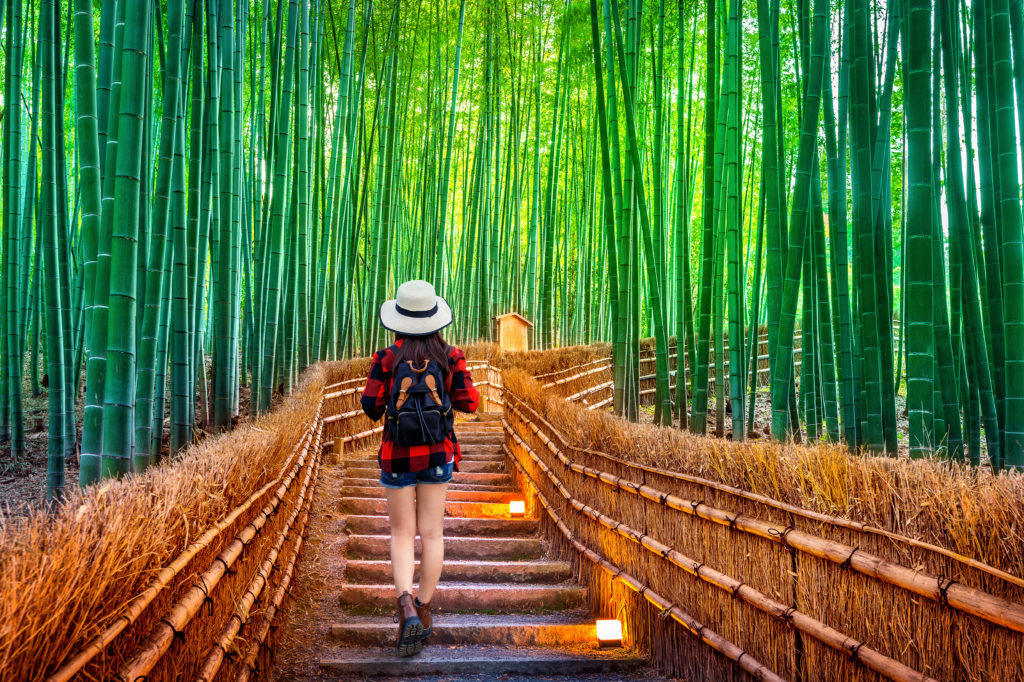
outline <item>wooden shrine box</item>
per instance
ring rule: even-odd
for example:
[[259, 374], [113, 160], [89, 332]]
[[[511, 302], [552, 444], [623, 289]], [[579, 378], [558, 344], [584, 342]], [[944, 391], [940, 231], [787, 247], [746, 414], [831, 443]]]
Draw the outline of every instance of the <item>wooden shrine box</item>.
[[499, 347], [503, 351], [525, 351], [529, 349], [529, 330], [534, 324], [518, 313], [512, 312], [495, 317]]

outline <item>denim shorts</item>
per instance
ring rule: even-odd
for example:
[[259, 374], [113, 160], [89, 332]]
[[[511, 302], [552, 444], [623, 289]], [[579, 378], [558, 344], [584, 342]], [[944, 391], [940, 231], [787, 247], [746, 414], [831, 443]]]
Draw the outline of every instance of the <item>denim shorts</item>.
[[381, 472], [380, 482], [384, 487], [398, 489], [419, 484], [437, 484], [450, 482], [453, 476], [454, 462], [440, 466], [436, 466], [420, 471], [400, 473]]

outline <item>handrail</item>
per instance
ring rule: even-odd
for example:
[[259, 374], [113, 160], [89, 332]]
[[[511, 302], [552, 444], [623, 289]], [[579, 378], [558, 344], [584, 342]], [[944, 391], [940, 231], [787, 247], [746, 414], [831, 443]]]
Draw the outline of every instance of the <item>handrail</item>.
[[[156, 598], [198, 553], [210, 545], [213, 541], [282, 481], [295, 464], [297, 457], [303, 446], [312, 435], [313, 428], [309, 428], [296, 444], [277, 477], [266, 484], [212, 526], [184, 550], [169, 564], [159, 571], [150, 586], [126, 605], [122, 614], [100, 634], [95, 637], [77, 654], [47, 678], [47, 682], [64, 682], [71, 679], [85, 668], [91, 660], [104, 651], [117, 636], [136, 621], [139, 617]], [[315, 412], [314, 423], [319, 416], [323, 403], [322, 398]]]
[[553, 508], [530, 475], [516, 458], [512, 456], [513, 461], [532, 487], [537, 498], [558, 529], [574, 547], [580, 553], [609, 573], [613, 580], [619, 580], [657, 607], [660, 613], [670, 616], [711, 647], [731, 660], [757, 679], [775, 682], [784, 682], [784, 678], [780, 677], [747, 652], [698, 621], [680, 606], [663, 597], [615, 564], [580, 542]]
[[[751, 586], [712, 568], [706, 564], [686, 556], [653, 538], [603, 514], [573, 497], [561, 480], [514, 431], [510, 431], [516, 441], [534, 460], [563, 497], [579, 512], [594, 519], [613, 532], [639, 544], [644, 548], [692, 574], [699, 579], [742, 599], [755, 608], [797, 629], [824, 644], [849, 656], [874, 671], [890, 679], [905, 682], [935, 681], [855, 639], [792, 607], [788, 607]], [[510, 456], [511, 451], [503, 445]]]
[[[760, 494], [733, 487], [723, 483], [684, 473], [671, 471], [627, 460], [599, 451], [573, 445], [554, 426], [511, 391], [506, 391], [518, 404], [528, 410], [542, 422], [566, 448], [601, 458], [619, 465], [707, 487], [822, 523], [879, 536], [920, 549], [930, 551], [1020, 587], [1024, 587], [1024, 579], [978, 560], [964, 556], [946, 548], [863, 523], [810, 510]], [[600, 404], [593, 404], [587, 409], [596, 409]], [[515, 412], [516, 406], [510, 406]]]

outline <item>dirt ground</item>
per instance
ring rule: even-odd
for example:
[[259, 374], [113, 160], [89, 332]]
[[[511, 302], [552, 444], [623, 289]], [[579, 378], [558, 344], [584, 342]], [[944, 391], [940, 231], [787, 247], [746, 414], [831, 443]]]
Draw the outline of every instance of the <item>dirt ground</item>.
[[[24, 516], [29, 510], [41, 507], [45, 502], [48, 435], [47, 427], [48, 415], [48, 392], [43, 388], [38, 396], [33, 396], [30, 382], [26, 380], [23, 386], [23, 402], [26, 449], [25, 458], [14, 460], [11, 455], [11, 443], [7, 441], [0, 443], [0, 516], [13, 517]], [[239, 387], [239, 415], [233, 419], [234, 426], [248, 421], [250, 408], [250, 385]], [[77, 485], [79, 465], [78, 452], [65, 460], [65, 488], [70, 489]], [[76, 443], [80, 444], [83, 402], [80, 398], [76, 407]], [[170, 427], [169, 418], [165, 418], [162, 458], [168, 456], [169, 431]], [[212, 434], [212, 430], [198, 430], [197, 436], [198, 441]], [[276, 407], [284, 397], [275, 392], [272, 401], [272, 407]], [[166, 404], [169, 410], [169, 392]]]

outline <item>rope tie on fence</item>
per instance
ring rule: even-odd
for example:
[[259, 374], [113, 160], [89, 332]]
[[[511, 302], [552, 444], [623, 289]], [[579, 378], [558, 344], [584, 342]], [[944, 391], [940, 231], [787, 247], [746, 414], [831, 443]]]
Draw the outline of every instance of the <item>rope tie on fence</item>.
[[173, 639], [183, 642], [183, 643], [187, 641], [183, 631], [177, 629], [175, 626], [167, 617], [164, 617], [159, 620], [163, 623], [171, 630]]
[[791, 551], [795, 551], [795, 549], [788, 541], [788, 536], [792, 531], [796, 530], [794, 526], [790, 525], [780, 532], [775, 528], [768, 529], [768, 534], [773, 537], [777, 537], [782, 545]]
[[939, 595], [939, 603], [944, 606], [949, 606], [948, 595], [948, 589], [956, 582], [952, 579], [939, 577], [937, 580]]
[[666, 506], [667, 500], [667, 499], [669, 495], [667, 492], [662, 492], [660, 495], [660, 499], [659, 501], [662, 506]]
[[851, 660], [855, 662], [859, 662], [859, 653], [860, 649], [864, 646], [864, 642], [862, 641], [853, 646], [850, 648], [849, 653]]
[[694, 575], [699, 577], [700, 573], [700, 569], [706, 565], [702, 562], [694, 561], [693, 570]]
[[861, 548], [858, 546], [853, 548], [853, 549], [844, 561], [840, 563], [840, 568], [845, 569], [850, 569], [853, 556]]
[[698, 507], [703, 504], [703, 501], [691, 501], [690, 504], [694, 516], [700, 518], [700, 516], [697, 510]]
[[790, 606], [779, 616], [780, 620], [788, 626], [788, 627], [793, 628], [793, 613], [797, 610], [795, 606]]
[[729, 519], [729, 528], [734, 531], [738, 529], [736, 525], [738, 519], [744, 514], [740, 513], [736, 513], [733, 517]]
[[743, 582], [738, 582], [731, 590], [731, 599], [737, 599], [739, 594], [740, 589], [746, 584]]
[[670, 604], [658, 613], [658, 618], [665, 620], [671, 615], [671, 612], [674, 605]]

